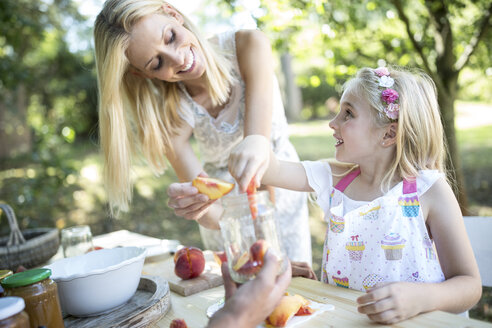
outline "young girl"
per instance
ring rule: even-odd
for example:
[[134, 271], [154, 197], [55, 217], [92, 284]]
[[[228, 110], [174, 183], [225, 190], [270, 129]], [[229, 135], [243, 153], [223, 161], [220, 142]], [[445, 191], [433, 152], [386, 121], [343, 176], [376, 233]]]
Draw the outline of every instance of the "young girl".
[[481, 281], [457, 201], [445, 178], [444, 161], [445, 150], [442, 128], [434, 83], [427, 75], [394, 69], [380, 68], [376, 69], [362, 68], [355, 78], [346, 83], [341, 100], [340, 111], [330, 123], [336, 142], [336, 160], [347, 163], [309, 162], [297, 163], [278, 161], [273, 155], [268, 170], [264, 176], [263, 183], [299, 191], [314, 191], [329, 223], [324, 248], [322, 268], [322, 282], [368, 292], [357, 299], [359, 312], [367, 314], [372, 320], [383, 323], [394, 323], [426, 311], [441, 310], [458, 313], [467, 310], [477, 302], [481, 295]]
[[[238, 173], [239, 188], [242, 192], [255, 175], [257, 186], [268, 164], [270, 146], [279, 158], [296, 161], [298, 157], [288, 138], [286, 121], [277, 83], [274, 79], [271, 49], [267, 40], [260, 31], [241, 31], [222, 34], [210, 41], [203, 39], [190, 21], [176, 9], [162, 0], [107, 0], [96, 20], [94, 32], [99, 93], [100, 140], [104, 156], [104, 175], [111, 207], [126, 210], [131, 200], [132, 185], [130, 175], [133, 155], [138, 152], [142, 154], [151, 168], [158, 174], [164, 173], [168, 159], [182, 184], [172, 184], [168, 191], [170, 204], [178, 215], [198, 221], [205, 248], [218, 249], [223, 248], [219, 230], [217, 222], [222, 210], [220, 204], [209, 201], [208, 197], [199, 193], [189, 182], [199, 174], [233, 181], [228, 172], [228, 165]], [[311, 251], [306, 194], [280, 189], [274, 191], [277, 213], [283, 227], [281, 233], [286, 250], [291, 260], [311, 262]], [[201, 162], [195, 155], [189, 141], [193, 134], [201, 153]]]

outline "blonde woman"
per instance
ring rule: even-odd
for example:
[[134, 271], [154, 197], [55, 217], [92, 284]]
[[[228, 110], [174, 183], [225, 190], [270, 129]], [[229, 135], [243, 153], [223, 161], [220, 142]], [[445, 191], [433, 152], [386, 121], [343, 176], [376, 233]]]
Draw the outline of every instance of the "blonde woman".
[[[168, 190], [169, 204], [179, 216], [198, 222], [204, 246], [209, 249], [222, 249], [222, 243], [217, 223], [222, 211], [219, 202], [212, 202], [190, 185], [190, 181], [200, 174], [233, 181], [228, 169], [235, 173], [239, 192], [243, 191], [254, 176], [257, 186], [268, 165], [270, 146], [279, 158], [295, 161], [299, 159], [288, 137], [286, 120], [277, 82], [274, 78], [271, 49], [268, 41], [262, 33], [256, 30], [245, 30], [221, 34], [209, 40], [203, 39], [194, 25], [173, 6], [160, 0], [107, 0], [96, 20], [94, 32], [99, 92], [100, 135], [105, 165], [104, 177], [112, 209], [127, 210], [132, 197], [130, 173], [134, 156], [141, 153], [156, 174], [163, 174], [168, 159], [180, 181], [171, 185]], [[306, 196], [302, 193], [277, 189], [273, 190], [283, 243], [291, 260], [311, 263], [310, 237]], [[190, 145], [192, 134], [196, 140], [200, 151], [200, 161]]]
[[427, 311], [440, 310], [457, 313], [468, 310], [479, 300], [481, 293], [480, 275], [466, 231], [458, 203], [445, 177], [444, 158], [446, 154], [442, 127], [434, 82], [424, 73], [382, 67], [377, 69], [363, 68], [345, 86], [340, 105], [340, 111], [330, 123], [336, 142], [335, 154], [338, 161], [353, 164], [355, 169], [347, 171], [347, 167], [323, 161], [295, 163], [271, 159], [269, 168], [264, 176], [263, 183], [300, 191], [314, 191], [328, 223], [321, 274], [323, 282], [338, 286], [368, 292], [357, 299], [358, 311], [376, 322], [391, 324]]

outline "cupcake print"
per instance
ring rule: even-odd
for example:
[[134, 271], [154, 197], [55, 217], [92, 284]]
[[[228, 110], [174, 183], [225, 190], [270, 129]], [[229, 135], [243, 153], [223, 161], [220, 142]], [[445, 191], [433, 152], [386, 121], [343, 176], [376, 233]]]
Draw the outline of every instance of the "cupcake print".
[[423, 241], [423, 245], [425, 252], [426, 258], [429, 260], [436, 260], [436, 255], [434, 249], [432, 240], [430, 239], [428, 235], [425, 235]]
[[361, 212], [360, 211], [359, 216], [363, 217], [364, 220], [367, 220], [374, 221], [378, 219], [378, 210], [382, 207], [379, 205], [371, 208], [365, 212]]
[[[349, 281], [348, 277], [337, 277], [333, 275], [332, 278], [334, 282], [337, 286], [345, 288], [349, 288]], [[340, 275], [341, 273], [340, 269], [339, 271], [338, 269], [337, 274]]]
[[323, 265], [322, 270], [322, 280], [321, 280], [322, 282], [327, 284], [329, 283], [328, 279], [328, 275], [325, 267]]
[[373, 273], [372, 273], [368, 275], [363, 279], [363, 286], [365, 290], [368, 290], [379, 284], [384, 282], [384, 278], [377, 274]]
[[335, 233], [339, 233], [343, 232], [345, 225], [345, 219], [342, 217], [332, 214], [332, 216], [330, 218], [330, 227], [331, 231]]
[[349, 253], [349, 257], [351, 261], [361, 261], [363, 252], [365, 249], [365, 245], [363, 241], [359, 241], [359, 235], [353, 235], [355, 236], [351, 236], [351, 241], [347, 242], [345, 247]]
[[381, 242], [381, 247], [385, 253], [386, 260], [400, 260], [402, 257], [402, 251], [405, 246], [406, 240], [401, 238], [399, 233], [392, 232], [384, 236], [384, 238]]
[[398, 204], [400, 205], [404, 217], [413, 218], [418, 216], [420, 207], [419, 200], [417, 195], [411, 196], [404, 196], [404, 195], [399, 197]]

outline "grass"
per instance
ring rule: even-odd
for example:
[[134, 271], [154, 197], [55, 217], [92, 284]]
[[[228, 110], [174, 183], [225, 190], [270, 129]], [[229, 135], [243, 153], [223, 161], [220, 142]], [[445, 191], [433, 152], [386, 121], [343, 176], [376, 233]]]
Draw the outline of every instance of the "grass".
[[[116, 219], [109, 216], [100, 174], [100, 160], [95, 143], [83, 142], [76, 145], [59, 147], [56, 154], [58, 161], [25, 164], [26, 158], [11, 160], [0, 172], [0, 202], [10, 203], [17, 214], [19, 224], [22, 229], [39, 226], [56, 226], [60, 228], [76, 224], [89, 224], [94, 235], [121, 229], [125, 229], [155, 237], [180, 240], [182, 244], [202, 247], [197, 224], [176, 216], [171, 209], [167, 207], [167, 186], [178, 179], [171, 169], [164, 176], [156, 177], [144, 165], [136, 166], [135, 173], [136, 182], [132, 206], [128, 213], [121, 213]], [[458, 139], [471, 208], [478, 215], [492, 215], [492, 177], [489, 173], [492, 167], [492, 125], [458, 130]], [[302, 160], [313, 160], [334, 156], [334, 139], [327, 120], [290, 124], [291, 139]], [[310, 226], [312, 234], [313, 268], [319, 276], [322, 248], [326, 228], [320, 209], [314, 204], [310, 204]], [[484, 294], [480, 303], [470, 312], [472, 317], [484, 320], [492, 321], [492, 312], [488, 309], [492, 302], [492, 292], [488, 289], [484, 289]], [[4, 236], [10, 233], [4, 216], [0, 216], [0, 235]]]

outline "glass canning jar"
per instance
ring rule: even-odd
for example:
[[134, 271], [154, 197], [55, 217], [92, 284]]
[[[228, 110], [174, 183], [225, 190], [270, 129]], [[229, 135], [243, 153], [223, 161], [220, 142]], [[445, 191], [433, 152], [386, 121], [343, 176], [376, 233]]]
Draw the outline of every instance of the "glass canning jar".
[[258, 191], [256, 195], [258, 214], [256, 219], [252, 219], [247, 194], [229, 195], [222, 198], [222, 203], [224, 211], [219, 222], [228, 264], [232, 279], [239, 283], [243, 283], [254, 278], [261, 268], [263, 256], [267, 248], [276, 255], [281, 263], [279, 267], [279, 274], [285, 271], [287, 263], [285, 253], [278, 232], [278, 224], [275, 218], [275, 210], [274, 206], [270, 201], [268, 191]]
[[33, 269], [18, 273], [12, 275], [3, 279], [1, 283], [4, 289], [4, 296], [15, 296], [22, 297], [25, 302], [25, 310], [29, 316], [30, 326], [33, 327], [45, 326], [51, 328], [62, 328], [64, 327], [58, 295], [56, 282], [50, 279], [51, 274], [51, 270], [46, 268]]
[[24, 311], [25, 307], [25, 303], [23, 299], [19, 297], [0, 297], [0, 327], [5, 328], [29, 328], [29, 318], [26, 312]]

